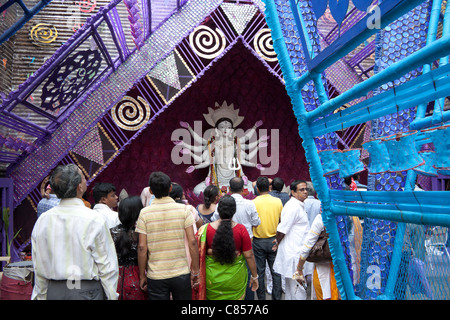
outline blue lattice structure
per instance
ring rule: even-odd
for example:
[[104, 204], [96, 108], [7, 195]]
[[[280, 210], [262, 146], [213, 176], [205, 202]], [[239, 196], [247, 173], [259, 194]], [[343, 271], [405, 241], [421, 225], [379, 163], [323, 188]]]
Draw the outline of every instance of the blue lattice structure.
[[[299, 126], [299, 131], [310, 167], [310, 174], [322, 204], [324, 224], [330, 235], [330, 245], [338, 288], [343, 299], [450, 299], [449, 273], [450, 269], [450, 256], [448, 252], [448, 228], [450, 224], [450, 199], [446, 191], [417, 191], [416, 184], [420, 177], [447, 174], [448, 148], [444, 137], [449, 131], [447, 124], [450, 113], [445, 106], [445, 99], [449, 95], [447, 62], [450, 49], [448, 6], [442, 1], [377, 1], [365, 0], [341, 1], [311, 1], [265, 0], [267, 22], [272, 31], [274, 47], [279, 59], [285, 82]], [[371, 132], [366, 147], [369, 152], [368, 191], [344, 191], [342, 185], [343, 174], [351, 176], [356, 172], [337, 173], [336, 164], [330, 165], [322, 155], [339, 152], [333, 138], [344, 129], [364, 123], [370, 124]], [[362, 46], [367, 50], [374, 46], [375, 62], [372, 75], [335, 97], [330, 97], [324, 80], [334, 64], [347, 58], [348, 54]], [[317, 29], [318, 19], [326, 12], [327, 4], [336, 24], [337, 35], [323, 47]], [[429, 158], [422, 156], [424, 152], [432, 153], [441, 160], [431, 166], [437, 172], [429, 173]], [[358, 163], [358, 154], [347, 161]], [[362, 232], [354, 227], [362, 220]]]
[[34, 14], [35, 15], [51, 2], [51, 0], [44, 0], [38, 1], [35, 5], [30, 8], [28, 8], [26, 4], [21, 0], [9, 0], [0, 6], [0, 14], [12, 6], [16, 5], [16, 6], [20, 7], [21, 11], [20, 18], [4, 32], [0, 36], [0, 45], [14, 35], [18, 30], [24, 26], [26, 22], [33, 18]]

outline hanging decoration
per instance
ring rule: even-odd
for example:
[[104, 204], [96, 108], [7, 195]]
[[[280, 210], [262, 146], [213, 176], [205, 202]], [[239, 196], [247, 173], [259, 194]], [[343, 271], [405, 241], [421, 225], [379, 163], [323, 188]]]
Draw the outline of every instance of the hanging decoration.
[[425, 162], [424, 164], [413, 169], [413, 170], [419, 174], [427, 176], [437, 176], [437, 169], [434, 167], [436, 163], [436, 154], [434, 151], [431, 150], [427, 151], [422, 151], [418, 153]]
[[379, 139], [370, 140], [362, 144], [363, 148], [369, 153], [369, 162], [368, 169], [369, 173], [374, 174], [385, 172], [389, 171], [389, 155], [387, 151], [386, 146], [379, 137]]
[[338, 26], [340, 26], [345, 18], [349, 5], [349, 0], [329, 0], [329, 5], [330, 11]]
[[441, 127], [427, 129], [421, 131], [428, 135], [433, 143], [436, 154], [436, 162], [434, 166], [439, 174], [446, 175], [450, 175], [450, 124], [445, 126], [439, 126]]
[[410, 131], [406, 132], [400, 132], [381, 139], [385, 143], [389, 156], [389, 172], [397, 172], [406, 171], [414, 168], [424, 164], [425, 162], [420, 156], [416, 148], [415, 142], [415, 138], [417, 134], [417, 131]]
[[326, 177], [336, 174], [339, 170], [339, 166], [337, 162], [336, 163], [336, 158], [334, 152], [338, 150], [332, 149], [330, 150], [326, 150], [320, 151], [318, 152], [322, 163], [323, 172], [324, 172], [323, 176]]
[[339, 166], [339, 176], [342, 178], [348, 177], [358, 173], [365, 169], [364, 165], [360, 159], [361, 153], [361, 149], [357, 148], [356, 149], [338, 150], [334, 152], [335, 157], [337, 162]]

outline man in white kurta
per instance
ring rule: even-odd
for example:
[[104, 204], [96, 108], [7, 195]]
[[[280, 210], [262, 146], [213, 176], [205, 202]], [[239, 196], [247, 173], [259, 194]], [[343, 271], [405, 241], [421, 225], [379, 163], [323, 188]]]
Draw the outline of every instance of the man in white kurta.
[[304, 201], [308, 195], [305, 181], [298, 180], [291, 183], [291, 199], [284, 205], [281, 215], [281, 220], [277, 228], [277, 235], [278, 249], [276, 258], [273, 267], [275, 271], [285, 278], [285, 300], [306, 300], [306, 290], [301, 286], [292, 277], [296, 270], [297, 264], [300, 255], [300, 251], [304, 239], [309, 230], [309, 226], [308, 217], [304, 209]]

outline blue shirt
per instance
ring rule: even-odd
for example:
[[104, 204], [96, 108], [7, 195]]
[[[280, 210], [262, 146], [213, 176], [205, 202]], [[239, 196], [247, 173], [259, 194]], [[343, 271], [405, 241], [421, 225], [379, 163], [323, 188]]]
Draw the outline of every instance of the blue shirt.
[[283, 206], [289, 201], [290, 197], [287, 193], [274, 190], [270, 192], [269, 193], [269, 194], [280, 199], [282, 202]]
[[45, 198], [45, 197], [39, 201], [39, 202], [37, 206], [37, 217], [38, 217], [43, 213], [56, 206], [59, 205], [60, 201], [60, 199], [54, 194], [49, 194], [49, 199]]

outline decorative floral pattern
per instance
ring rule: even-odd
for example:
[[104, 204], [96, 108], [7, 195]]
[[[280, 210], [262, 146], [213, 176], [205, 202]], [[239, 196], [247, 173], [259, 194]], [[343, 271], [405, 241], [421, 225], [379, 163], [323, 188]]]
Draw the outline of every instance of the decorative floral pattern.
[[101, 66], [102, 60], [102, 56], [98, 50], [87, 50], [83, 51], [79, 51], [65, 60], [52, 74], [44, 85], [42, 91], [41, 99], [42, 103], [41, 105], [43, 109], [54, 111], [59, 108], [63, 108], [78, 97], [88, 86], [94, 79]]

